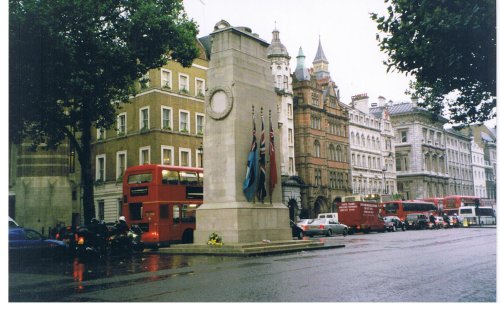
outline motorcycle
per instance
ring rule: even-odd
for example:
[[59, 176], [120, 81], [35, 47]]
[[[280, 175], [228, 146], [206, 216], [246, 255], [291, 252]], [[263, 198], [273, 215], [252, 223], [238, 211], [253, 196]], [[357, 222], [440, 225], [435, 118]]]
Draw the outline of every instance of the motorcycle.
[[137, 225], [133, 225], [128, 231], [124, 232], [118, 232], [115, 226], [112, 227], [111, 232], [112, 234], [109, 239], [109, 254], [114, 255], [127, 255], [138, 252], [143, 252], [144, 248], [144, 244], [142, 240], [142, 231]]
[[82, 225], [76, 232], [76, 247], [75, 254], [79, 259], [100, 258], [106, 254], [107, 248], [107, 239], [105, 235], [97, 233], [90, 231], [88, 227]]
[[143, 241], [142, 240], [142, 231], [138, 225], [132, 225], [131, 229], [129, 230], [127, 235], [131, 240], [132, 248], [133, 252], [143, 252], [145, 246]]

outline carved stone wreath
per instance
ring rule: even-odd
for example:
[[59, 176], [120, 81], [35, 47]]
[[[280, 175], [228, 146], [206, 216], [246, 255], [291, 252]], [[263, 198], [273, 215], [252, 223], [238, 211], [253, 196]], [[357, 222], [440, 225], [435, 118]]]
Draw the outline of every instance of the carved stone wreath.
[[214, 87], [209, 91], [208, 96], [207, 114], [212, 118], [216, 120], [224, 119], [228, 115], [232, 109], [233, 105], [233, 95], [231, 90], [227, 87]]

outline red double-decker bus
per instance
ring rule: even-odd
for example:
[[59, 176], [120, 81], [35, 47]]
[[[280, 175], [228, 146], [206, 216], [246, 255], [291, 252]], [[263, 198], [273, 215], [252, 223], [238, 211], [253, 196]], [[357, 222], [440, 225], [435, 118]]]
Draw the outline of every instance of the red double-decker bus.
[[384, 203], [384, 216], [398, 216], [401, 220], [405, 220], [408, 214], [420, 213], [427, 214], [431, 213], [433, 214], [437, 214], [438, 208], [433, 203], [429, 202], [413, 200], [407, 201], [390, 201]]
[[203, 203], [203, 170], [199, 168], [168, 166], [152, 164], [129, 167], [125, 172], [123, 179], [123, 214], [129, 224], [137, 224], [143, 232], [142, 239], [147, 247], [154, 249], [163, 246], [167, 246], [172, 243], [192, 243], [196, 219], [196, 209]]
[[418, 201], [430, 202], [434, 204], [438, 209], [440, 212], [443, 211], [444, 207], [444, 198], [440, 197], [432, 197], [430, 198], [418, 199]]
[[480, 197], [476, 196], [469, 196], [455, 195], [451, 195], [449, 196], [445, 196], [444, 199], [444, 209], [457, 209], [464, 206], [475, 206], [476, 202], [480, 201]]

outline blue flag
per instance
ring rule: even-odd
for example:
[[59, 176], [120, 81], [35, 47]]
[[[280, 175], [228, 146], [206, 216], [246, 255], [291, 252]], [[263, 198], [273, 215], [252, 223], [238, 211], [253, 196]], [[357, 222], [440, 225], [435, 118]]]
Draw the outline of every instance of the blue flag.
[[256, 132], [255, 119], [253, 116], [253, 135], [251, 147], [248, 157], [247, 165], [247, 169], [245, 179], [243, 186], [243, 191], [248, 201], [253, 201], [255, 191], [257, 172], [257, 151]]

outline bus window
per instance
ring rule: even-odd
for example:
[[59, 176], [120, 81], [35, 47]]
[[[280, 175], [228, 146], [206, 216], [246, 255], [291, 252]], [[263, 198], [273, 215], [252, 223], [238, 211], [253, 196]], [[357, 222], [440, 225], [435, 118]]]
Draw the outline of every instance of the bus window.
[[203, 177], [204, 179], [203, 173], [198, 173], [198, 181], [200, 186], [203, 186]]
[[130, 203], [129, 206], [129, 219], [132, 220], [141, 220], [142, 218], [142, 211], [143, 207], [142, 206], [142, 202], [138, 202], [140, 203]]
[[194, 172], [189, 172], [181, 171], [179, 172], [181, 184], [188, 185], [194, 185], [198, 184], [198, 178], [196, 173]]
[[151, 182], [152, 180], [152, 173], [142, 173], [140, 174], [133, 174], [129, 175], [128, 179], [128, 183], [131, 184], [138, 184], [142, 183]]
[[181, 221], [184, 223], [194, 223], [195, 221], [197, 204], [193, 204], [187, 205], [187, 204], [183, 204], [182, 207], [182, 217]]
[[398, 207], [398, 203], [386, 203], [388, 204], [384, 204], [385, 210], [387, 214], [396, 214], [397, 212]]
[[472, 214], [472, 209], [461, 209], [460, 211], [460, 215], [465, 214]]
[[179, 205], [173, 205], [173, 220], [174, 224], [178, 224], [180, 221], [180, 209]]
[[168, 217], [168, 207], [169, 209], [168, 205], [165, 204], [161, 204], [159, 209], [160, 211], [160, 216], [159, 214], [160, 219], [168, 219], [169, 215]]
[[162, 184], [178, 184], [179, 182], [179, 173], [176, 171], [162, 170]]

